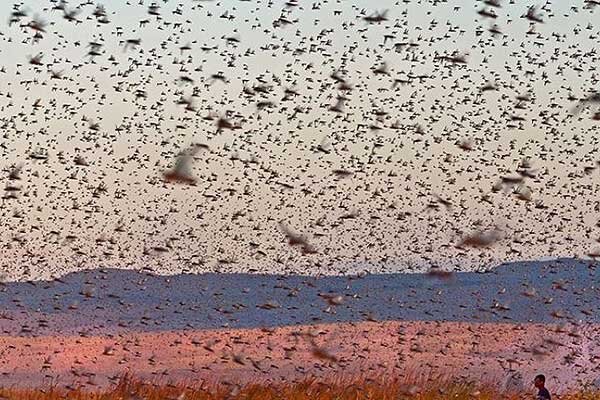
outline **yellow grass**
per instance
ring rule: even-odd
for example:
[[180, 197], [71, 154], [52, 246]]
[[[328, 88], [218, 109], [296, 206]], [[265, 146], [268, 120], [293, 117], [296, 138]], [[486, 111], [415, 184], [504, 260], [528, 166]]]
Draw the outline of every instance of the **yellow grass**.
[[[300, 382], [272, 384], [262, 383], [251, 384], [243, 386], [219, 384], [209, 385], [200, 385], [148, 382], [127, 375], [122, 377], [116, 385], [106, 389], [95, 391], [90, 391], [83, 388], [71, 388], [51, 387], [34, 389], [22, 388], [0, 388], [0, 400], [180, 400], [405, 400], [510, 400], [535, 399], [533, 387], [529, 393], [506, 393], [488, 385], [477, 386], [471, 383], [453, 383], [449, 380], [442, 380], [437, 383], [423, 380], [418, 384], [406, 384], [405, 380], [391, 379], [376, 381], [369, 379], [352, 380], [340, 379], [324, 382], [311, 377]], [[577, 393], [554, 395], [553, 400], [600, 400], [600, 391], [584, 390]]]

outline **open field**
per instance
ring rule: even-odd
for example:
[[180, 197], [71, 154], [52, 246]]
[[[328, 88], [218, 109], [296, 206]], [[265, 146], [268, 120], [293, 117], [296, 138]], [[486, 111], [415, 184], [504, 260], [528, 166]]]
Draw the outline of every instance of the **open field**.
[[61, 386], [71, 384], [94, 390], [112, 385], [126, 372], [145, 379], [187, 380], [214, 384], [228, 382], [242, 384], [261, 382], [267, 385], [298, 382], [309, 376], [325, 379], [358, 376], [368, 377], [393, 376], [403, 379], [414, 370], [425, 376], [452, 376], [457, 379], [474, 381], [491, 380], [503, 387], [519, 389], [529, 386], [531, 378], [538, 372], [545, 373], [553, 390], [575, 389], [597, 378], [597, 325], [566, 326], [537, 324], [395, 321], [328, 324], [248, 329], [190, 330], [159, 332], [141, 332], [102, 336], [78, 336], [0, 337], [0, 386], [38, 387], [52, 383]]
[[[303, 400], [401, 400], [405, 399], [424, 400], [443, 400], [447, 399], [464, 400], [495, 400], [502, 399], [509, 400], [534, 399], [533, 390], [518, 392], [505, 390], [491, 384], [460, 382], [449, 379], [430, 381], [416, 377], [372, 380], [367, 379], [351, 380], [340, 379], [324, 381], [313, 378], [307, 378], [299, 382], [292, 383], [233, 385], [195, 385], [188, 382], [170, 383], [140, 380], [124, 374], [112, 387], [101, 390], [91, 391], [80, 388], [68, 389], [49, 386], [44, 388], [28, 389], [4, 388], [0, 390], [0, 398], [14, 400], [121, 400], [125, 399], [136, 400], [276, 400], [284, 399]], [[554, 395], [555, 400], [594, 400], [600, 398], [600, 391], [582, 388], [578, 391]]]

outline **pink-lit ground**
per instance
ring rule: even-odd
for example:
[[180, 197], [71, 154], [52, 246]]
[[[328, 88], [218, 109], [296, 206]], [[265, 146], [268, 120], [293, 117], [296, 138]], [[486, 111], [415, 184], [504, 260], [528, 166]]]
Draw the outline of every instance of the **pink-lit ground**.
[[201, 381], [229, 381], [239, 383], [258, 380], [291, 380], [305, 377], [309, 374], [318, 376], [383, 375], [397, 376], [408, 371], [421, 373], [425, 376], [450, 375], [454, 377], [498, 382], [504, 385], [512, 375], [511, 368], [521, 374], [527, 387], [533, 375], [541, 371], [547, 375], [549, 385], [556, 389], [577, 386], [579, 381], [593, 381], [597, 338], [593, 332], [599, 330], [593, 326], [572, 328], [532, 324], [495, 324], [416, 322], [363, 322], [350, 324], [285, 327], [266, 330], [260, 329], [147, 333], [134, 333], [112, 337], [0, 337], [0, 385], [36, 386], [51, 382], [106, 386], [112, 377], [127, 371], [148, 378]]

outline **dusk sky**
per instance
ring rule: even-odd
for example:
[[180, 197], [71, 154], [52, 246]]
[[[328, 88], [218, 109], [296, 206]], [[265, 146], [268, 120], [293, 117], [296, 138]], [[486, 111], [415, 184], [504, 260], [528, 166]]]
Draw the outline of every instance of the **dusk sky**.
[[[106, 1], [102, 3], [31, 1], [0, 6], [0, 119], [4, 197], [1, 202], [0, 253], [4, 280], [44, 279], [87, 267], [147, 268], [160, 273], [238, 271], [270, 273], [343, 274], [362, 272], [414, 272], [436, 267], [459, 270], [486, 269], [505, 261], [543, 258], [600, 256], [598, 144], [600, 101], [584, 101], [598, 91], [598, 9], [589, 1], [520, 2], [430, 1], [287, 1]], [[195, 155], [180, 159], [176, 181], [166, 179], [182, 153]]]

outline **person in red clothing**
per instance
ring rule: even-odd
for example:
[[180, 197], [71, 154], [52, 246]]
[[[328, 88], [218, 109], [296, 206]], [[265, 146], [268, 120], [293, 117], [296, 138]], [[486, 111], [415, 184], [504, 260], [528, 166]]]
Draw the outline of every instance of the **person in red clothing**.
[[550, 392], [546, 389], [545, 384], [545, 376], [542, 374], [540, 374], [535, 377], [534, 382], [535, 387], [538, 389], [538, 392], [536, 400], [551, 400]]

